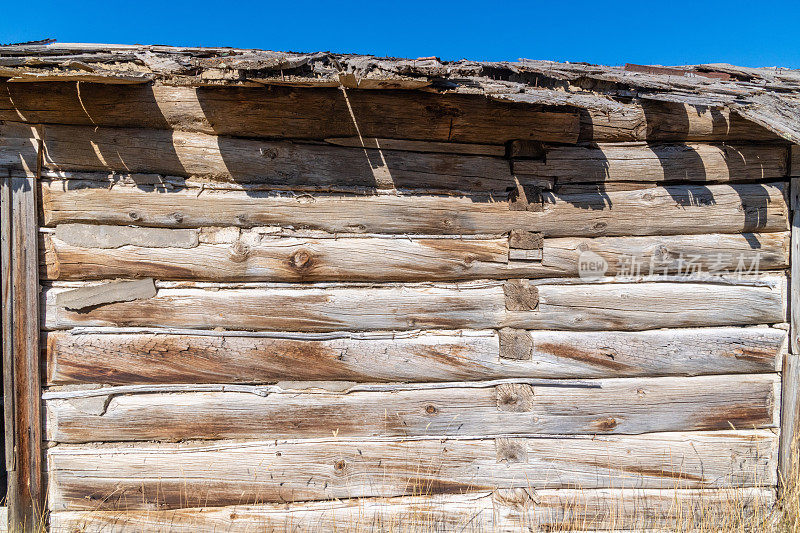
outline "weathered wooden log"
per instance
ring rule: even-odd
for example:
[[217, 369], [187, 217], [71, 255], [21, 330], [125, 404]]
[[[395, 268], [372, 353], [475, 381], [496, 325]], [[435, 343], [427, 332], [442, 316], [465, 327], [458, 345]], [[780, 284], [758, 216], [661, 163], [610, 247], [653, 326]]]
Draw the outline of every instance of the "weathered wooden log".
[[36, 168], [38, 150], [35, 141], [38, 127], [44, 139], [43, 167], [54, 171], [150, 172], [178, 176], [191, 176], [209, 180], [264, 184], [280, 188], [310, 187], [314, 188], [347, 187], [460, 190], [503, 193], [518, 181], [526, 184], [525, 177], [513, 178], [508, 160], [482, 156], [350, 148], [319, 144], [301, 144], [225, 137], [178, 131], [138, 129], [98, 128], [78, 126], [31, 126], [19, 123], [0, 124], [0, 164], [19, 169]]
[[715, 274], [782, 269], [788, 265], [789, 232], [738, 235], [728, 234], [645, 237], [567, 238], [546, 238], [535, 255], [515, 261], [514, 249], [514, 233], [508, 238], [479, 239], [406, 237], [398, 238], [307, 238], [275, 237], [254, 232], [236, 232], [222, 238], [200, 236], [197, 230], [65, 224], [56, 227], [55, 235], [43, 235], [44, 279], [59, 280], [152, 277], [163, 280], [258, 281], [398, 281], [493, 279], [576, 276], [581, 273], [581, 258], [592, 252], [607, 262], [605, 275], [696, 274]]
[[496, 493], [478, 492], [464, 494], [426, 495], [377, 499], [370, 498], [291, 504], [262, 504], [211, 508], [203, 507], [172, 510], [126, 511], [63, 511], [50, 514], [50, 531], [57, 533], [105, 533], [109, 531], [148, 531], [156, 533], [191, 533], [201, 531], [249, 532], [255, 529], [267, 531], [290, 530], [343, 531], [402, 528], [407, 530], [494, 531], [511, 533], [526, 530], [557, 530], [563, 528], [590, 530], [640, 530], [642, 526], [675, 530], [699, 524], [723, 524], [731, 518], [724, 513], [733, 511], [744, 520], [757, 515], [759, 508], [769, 509], [776, 499], [771, 488], [744, 488], [740, 489], [570, 489], [538, 490], [532, 495], [523, 489], [501, 490]]
[[607, 108], [582, 110], [566, 107], [560, 112], [537, 105], [489, 99], [482, 95], [446, 95], [415, 91], [347, 91], [347, 99], [340, 89], [245, 88], [219, 87], [210, 88], [133, 85], [108, 87], [100, 84], [81, 84], [79, 91], [75, 83], [26, 83], [0, 85], [0, 120], [23, 120], [27, 122], [172, 129], [213, 134], [272, 138], [287, 137], [322, 140], [331, 137], [351, 137], [359, 134], [365, 137], [502, 144], [509, 140], [524, 139], [571, 143], [577, 139], [603, 141], [660, 140], [676, 141], [691, 140], [775, 140], [775, 134], [740, 117], [726, 108], [701, 107], [669, 102], [642, 101], [637, 104], [622, 104], [607, 100]]
[[454, 382], [451, 388], [364, 392], [271, 393], [266, 396], [233, 392], [211, 392], [112, 394], [97, 399], [104, 402], [100, 408], [87, 408], [85, 398], [46, 400], [46, 439], [55, 442], [82, 443], [91, 442], [214, 439], [257, 439], [324, 438], [333, 434], [343, 438], [375, 437], [552, 435], [616, 433], [635, 434], [670, 431], [744, 429], [777, 427], [780, 399], [780, 378], [774, 374], [610, 379], [588, 381], [573, 386], [552, 381], [541, 386], [510, 382], [482, 388], [461, 388]]
[[578, 236], [724, 233], [786, 231], [789, 227], [784, 183], [661, 187], [639, 190], [608, 192], [600, 191], [561, 195], [545, 192], [543, 209], [539, 211], [511, 211], [507, 202], [484, 197], [384, 195], [281, 195], [262, 192], [185, 190], [177, 191], [149, 187], [113, 186], [91, 182], [55, 181], [43, 183], [43, 207], [45, 224], [50, 225], [70, 222], [177, 227], [220, 226], [274, 226], [315, 229], [335, 233], [437, 234], [504, 234], [513, 229], [537, 231], [549, 237]]
[[506, 147], [502, 145], [464, 143], [419, 141], [386, 138], [356, 137], [336, 137], [325, 139], [327, 143], [337, 146], [389, 150], [401, 150], [417, 152], [433, 152], [502, 157], [506, 157]]
[[781, 178], [787, 175], [788, 149], [787, 145], [773, 145], [743, 144], [739, 145], [675, 144], [614, 143], [582, 146], [561, 146], [547, 148], [544, 160], [516, 160], [513, 164], [514, 174], [556, 179], [561, 182], [639, 181], [643, 182], [688, 181], [724, 182], [731, 181], [746, 181]]
[[508, 352], [518, 348], [500, 344], [497, 333], [488, 331], [461, 335], [443, 332], [400, 334], [345, 334], [320, 336], [312, 334], [282, 335], [185, 331], [176, 334], [124, 332], [119, 333], [54, 331], [46, 333], [47, 384], [99, 383], [120, 384], [151, 383], [261, 383], [285, 380], [403, 381], [407, 382], [477, 380], [523, 377], [538, 378], [570, 378], [659, 375], [690, 375], [773, 372], [779, 370], [787, 341], [787, 332], [777, 328], [756, 327], [750, 328], [711, 328], [617, 332], [520, 331], [521, 339], [527, 339], [524, 358], [508, 359]]
[[47, 450], [51, 510], [141, 509], [233, 505], [257, 502], [285, 502], [354, 497], [452, 493], [509, 488], [543, 489], [550, 488], [697, 488], [770, 486], [777, 481], [776, 435], [770, 430], [673, 433], [560, 438], [370, 440], [348, 441], [334, 439], [317, 441], [223, 442], [212, 444], [168, 444], [60, 445]]
[[70, 289], [52, 288], [43, 294], [44, 328], [61, 329], [78, 326], [121, 326], [248, 329], [282, 331], [352, 331], [422, 329], [498, 328], [588, 330], [638, 330], [669, 327], [691, 327], [778, 323], [786, 321], [786, 278], [779, 275], [766, 275], [754, 284], [733, 282], [720, 284], [691, 282], [607, 284], [561, 284], [530, 282], [537, 292], [537, 308], [530, 311], [510, 311], [503, 285], [497, 282], [477, 282], [458, 285], [403, 285], [372, 287], [349, 286], [326, 287], [302, 286], [230, 289], [200, 288], [162, 288], [154, 298], [109, 304], [76, 312], [57, 306], [57, 293]]

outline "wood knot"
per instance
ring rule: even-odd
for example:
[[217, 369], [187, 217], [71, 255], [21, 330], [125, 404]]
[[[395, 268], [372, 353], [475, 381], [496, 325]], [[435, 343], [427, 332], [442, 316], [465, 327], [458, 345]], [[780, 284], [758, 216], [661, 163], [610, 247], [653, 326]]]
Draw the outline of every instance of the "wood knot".
[[249, 255], [249, 247], [240, 241], [235, 241], [232, 245], [230, 249], [230, 260], [236, 263], [240, 263], [245, 261]]
[[277, 150], [273, 148], [261, 148], [260, 151], [261, 156], [265, 158], [273, 160], [277, 158], [278, 154]]
[[171, 215], [174, 220], [179, 223], [183, 222], [184, 218], [184, 216], [182, 213], [176, 212]]
[[434, 405], [430, 404], [425, 407], [425, 412], [430, 415], [437, 414], [438, 410]]
[[334, 469], [337, 473], [341, 473], [345, 470], [346, 466], [346, 462], [341, 459], [334, 462]]
[[291, 266], [296, 269], [305, 269], [311, 266], [312, 261], [312, 257], [311, 253], [306, 250], [299, 250], [291, 255], [290, 262]]
[[140, 217], [139, 213], [133, 211], [128, 213], [129, 218], [134, 221], [138, 221], [141, 219], [141, 215]]
[[592, 425], [596, 430], [606, 432], [613, 431], [618, 425], [617, 420], [612, 417], [608, 417], [593, 421]]

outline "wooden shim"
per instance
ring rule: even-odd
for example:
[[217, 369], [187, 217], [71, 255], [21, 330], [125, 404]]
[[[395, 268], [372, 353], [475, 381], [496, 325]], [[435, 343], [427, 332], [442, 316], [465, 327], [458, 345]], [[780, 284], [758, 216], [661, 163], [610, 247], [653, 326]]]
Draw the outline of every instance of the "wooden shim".
[[568, 525], [585, 529], [637, 529], [643, 526], [674, 529], [705, 523], [724, 523], [726, 510], [736, 510], [744, 519], [762, 509], [770, 509], [776, 498], [770, 488], [745, 488], [741, 489], [635, 489], [537, 490], [533, 495], [523, 489], [502, 490], [495, 494], [485, 492], [399, 497], [383, 499], [360, 499], [292, 504], [265, 504], [210, 508], [186, 508], [174, 510], [122, 511], [61, 511], [50, 514], [50, 531], [54, 533], [105, 533], [109, 531], [148, 531], [156, 533], [192, 533], [200, 531], [250, 532], [254, 530], [273, 531], [318, 530], [346, 532], [397, 527], [414, 530], [479, 531], [515, 532], [529, 530], [557, 530]]
[[39, 356], [39, 299], [37, 237], [36, 178], [2, 178], [3, 228], [3, 300], [4, 386], [12, 405], [4, 409], [6, 417], [4, 428], [11, 432], [12, 456], [7, 456], [8, 480], [9, 523], [13, 529], [26, 530], [39, 527], [44, 507], [42, 464], [41, 386]]
[[333, 435], [345, 438], [373, 437], [557, 435], [612, 433], [635, 434], [658, 432], [766, 428], [777, 427], [780, 398], [780, 378], [774, 374], [749, 375], [605, 379], [587, 382], [587, 386], [540, 386], [511, 383], [483, 388], [459, 388], [458, 383], [444, 389], [419, 389], [385, 392], [315, 393], [273, 393], [266, 396], [232, 392], [147, 393], [98, 397], [101, 408], [87, 407], [85, 399], [54, 399], [46, 401], [46, 437], [48, 441], [72, 443], [151, 440], [324, 438]]
[[[45, 127], [43, 168], [58, 171], [146, 172], [227, 182], [265, 184], [281, 188], [308, 187], [316, 188], [349, 187], [457, 190], [502, 193], [524, 178], [513, 178], [507, 160], [482, 156], [385, 150], [378, 151], [318, 144], [303, 144], [224, 137], [179, 131], [56, 126]], [[0, 124], [0, 136], [4, 139], [0, 153], [0, 163], [17, 169], [33, 168], [37, 152], [32, 142], [33, 126], [17, 123]]]
[[74, 311], [81, 311], [85, 309], [115, 302], [123, 302], [151, 298], [156, 295], [156, 289], [152, 277], [139, 280], [114, 281], [97, 285], [86, 286], [61, 292], [56, 297], [56, 305]]
[[[331, 339], [318, 339], [313, 335], [256, 336], [231, 333], [192, 331], [177, 333], [100, 332], [76, 334], [67, 330], [46, 333], [47, 384], [99, 383], [120, 384], [143, 383], [217, 383], [336, 380], [364, 382], [375, 381], [449, 381], [512, 378], [570, 378], [659, 375], [687, 375], [778, 372], [787, 345], [787, 332], [778, 328], [756, 327], [751, 328], [708, 328], [627, 332], [578, 332], [509, 330], [516, 333], [505, 347], [493, 331], [466, 335], [442, 332], [430, 332], [407, 335], [373, 334], [366, 337], [343, 334]], [[518, 361], [508, 355], [519, 351]]]
[[506, 147], [501, 145], [455, 143], [445, 142], [411, 141], [407, 140], [384, 138], [379, 139], [366, 137], [355, 137], [338, 137], [325, 139], [325, 142], [338, 146], [388, 150], [401, 150], [419, 152], [434, 152], [501, 157], [506, 157]]
[[52, 510], [178, 508], [196, 505], [207, 506], [235, 505], [257, 502], [281, 502], [373, 496], [385, 497], [418, 494], [455, 493], [502, 488], [546, 489], [551, 488], [695, 488], [767, 486], [775, 484], [777, 471], [776, 436], [769, 430], [667, 433], [632, 436], [615, 435], [569, 438], [368, 440], [350, 441], [336, 440], [280, 442], [160, 443], [97, 445], [61, 445], [48, 449], [49, 499]]
[[[540, 277], [557, 273], [556, 269], [544, 269], [534, 264], [509, 262], [508, 240], [504, 238], [485, 239], [363, 238], [315, 239], [264, 236], [256, 233], [237, 234], [234, 240], [218, 244], [202, 243], [192, 247], [160, 247], [167, 243], [161, 234], [154, 236], [157, 248], [147, 246], [149, 232], [154, 231], [188, 231], [156, 228], [124, 228], [140, 245], [127, 245], [117, 238], [118, 248], [97, 248], [71, 245], [61, 240], [58, 226], [54, 236], [44, 235], [46, 274], [47, 279], [99, 279], [121, 277], [153, 276], [159, 279], [288, 281], [410, 281], [526, 277]], [[114, 226], [76, 225], [82, 227], [81, 233], [89, 234], [95, 227], [99, 233], [113, 233]]]
[[574, 110], [546, 111], [540, 106], [495, 101], [480, 95], [443, 95], [423, 92], [385, 91], [349, 91], [345, 94], [337, 88], [322, 89], [258, 88], [200, 88], [157, 86], [119, 86], [104, 90], [100, 85], [81, 85], [79, 94], [75, 84], [28, 84], [21, 86], [3, 84], [0, 102], [0, 120], [20, 120], [49, 123], [173, 129], [211, 134], [250, 137], [316, 139], [356, 136], [470, 143], [501, 144], [516, 138], [569, 143], [577, 141], [579, 130], [578, 114]]
[[69, 289], [51, 288], [45, 292], [43, 304], [46, 311], [43, 324], [46, 329], [62, 329], [79, 326], [168, 327], [209, 329], [215, 328], [317, 332], [341, 330], [352, 331], [422, 329], [498, 328], [592, 330], [638, 330], [669, 327], [689, 327], [779, 323], [786, 320], [786, 278], [781, 276], [763, 276], [759, 285], [682, 282], [613, 284], [541, 284], [531, 281], [538, 293], [538, 308], [533, 311], [508, 311], [503, 286], [495, 282], [479, 282], [457, 285], [406, 285], [371, 287], [323, 287], [303, 286], [235, 289], [195, 288], [159, 289], [157, 296], [144, 300], [112, 303], [78, 312], [70, 311], [56, 305], [57, 294]]
[[56, 181], [43, 183], [43, 207], [46, 225], [71, 222], [176, 227], [221, 226], [274, 226], [317, 229], [332, 233], [447, 234], [502, 234], [514, 229], [541, 232], [545, 237], [762, 232], [787, 231], [789, 227], [784, 183], [661, 187], [640, 190], [564, 195], [546, 193], [543, 211], [511, 211], [507, 202], [478, 197], [383, 195], [366, 196], [348, 195], [278, 195], [261, 192], [184, 190], [171, 192], [150, 187], [113, 186], [89, 182]]
[[784, 145], [715, 145], [691, 143], [658, 145], [639, 143], [617, 143], [581, 146], [560, 146], [547, 148], [545, 160], [514, 160], [513, 168], [516, 175], [531, 175], [541, 179], [556, 178], [559, 183], [570, 182], [640, 181], [648, 182], [679, 181], [720, 182], [735, 181], [747, 181], [782, 178], [788, 174], [788, 148]]

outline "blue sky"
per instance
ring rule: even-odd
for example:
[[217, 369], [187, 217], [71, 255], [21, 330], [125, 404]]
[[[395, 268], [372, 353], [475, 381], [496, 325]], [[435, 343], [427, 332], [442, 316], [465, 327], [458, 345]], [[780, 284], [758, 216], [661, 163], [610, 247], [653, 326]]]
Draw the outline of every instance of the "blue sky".
[[62, 42], [98, 42], [216, 46], [280, 50], [352, 52], [402, 57], [438, 56], [444, 59], [515, 60], [520, 57], [618, 65], [626, 62], [671, 65], [711, 62], [726, 62], [748, 66], [782, 66], [800, 69], [800, 1], [711, 1], [612, 2], [608, 1], [493, 2], [464, 0], [459, 2], [310, 2], [286, 0], [278, 3], [238, 1], [91, 1], [67, 0], [59, 2], [2, 0], [0, 7], [0, 44], [52, 37]]

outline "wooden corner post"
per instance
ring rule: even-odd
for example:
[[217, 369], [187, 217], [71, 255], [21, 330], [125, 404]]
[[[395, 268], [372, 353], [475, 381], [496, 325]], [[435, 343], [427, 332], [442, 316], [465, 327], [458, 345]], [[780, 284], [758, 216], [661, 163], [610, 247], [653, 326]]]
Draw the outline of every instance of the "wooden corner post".
[[[784, 361], [782, 372], [782, 393], [780, 427], [779, 468], [779, 480], [783, 488], [787, 487], [793, 474], [798, 475], [792, 471], [800, 468], [798, 461], [798, 440], [800, 436], [800, 176], [800, 165], [793, 165], [791, 167], [790, 205], [791, 210], [790, 289], [790, 339], [788, 352]], [[792, 147], [793, 153], [797, 147]]]
[[6, 468], [8, 473], [8, 517], [10, 531], [37, 531], [43, 523], [44, 507], [41, 400], [39, 333], [38, 229], [36, 195], [37, 181], [34, 177], [18, 178], [0, 174], [2, 209], [1, 221], [2, 265], [2, 339]]

